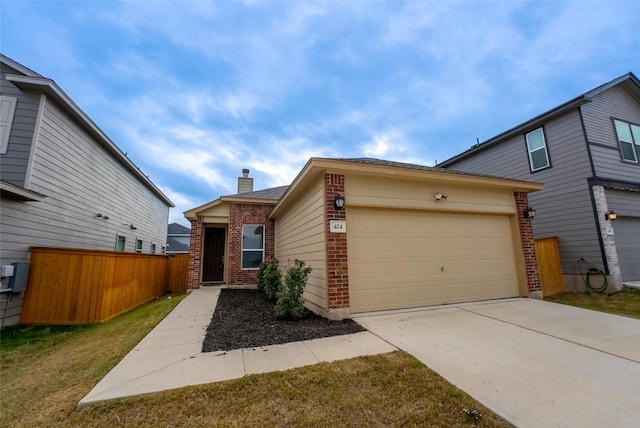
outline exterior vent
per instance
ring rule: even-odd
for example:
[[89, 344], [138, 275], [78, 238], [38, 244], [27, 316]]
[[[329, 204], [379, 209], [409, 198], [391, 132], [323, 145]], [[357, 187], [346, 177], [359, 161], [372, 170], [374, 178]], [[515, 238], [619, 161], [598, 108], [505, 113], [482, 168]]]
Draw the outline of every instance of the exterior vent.
[[249, 177], [250, 169], [242, 169], [242, 177], [238, 177], [238, 194], [253, 192], [253, 178]]

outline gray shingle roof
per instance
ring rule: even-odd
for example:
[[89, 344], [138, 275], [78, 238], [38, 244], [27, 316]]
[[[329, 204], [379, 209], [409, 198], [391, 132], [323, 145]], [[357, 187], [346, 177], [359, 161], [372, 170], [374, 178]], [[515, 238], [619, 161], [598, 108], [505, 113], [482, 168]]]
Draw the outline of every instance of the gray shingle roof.
[[172, 223], [168, 225], [168, 234], [171, 235], [185, 235], [190, 234], [191, 231], [190, 228], [184, 226], [177, 223]]
[[184, 245], [186, 244], [181, 243], [172, 237], [168, 237], [167, 240], [167, 252], [189, 252], [190, 249], [189, 245]]
[[234, 197], [254, 199], [269, 199], [278, 200], [285, 192], [289, 186], [287, 185], [278, 187], [265, 189], [257, 191], [244, 193], [239, 194], [227, 195], [227, 197]]

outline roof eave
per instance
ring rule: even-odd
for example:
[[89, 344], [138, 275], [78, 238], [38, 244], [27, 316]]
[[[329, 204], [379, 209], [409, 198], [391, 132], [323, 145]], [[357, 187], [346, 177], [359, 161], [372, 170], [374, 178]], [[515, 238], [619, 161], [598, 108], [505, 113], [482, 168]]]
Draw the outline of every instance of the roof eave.
[[53, 80], [41, 77], [12, 75], [7, 75], [6, 79], [22, 89], [39, 91], [43, 93], [59, 103], [70, 116], [83, 126], [84, 129], [94, 138], [111, 154], [169, 207], [175, 207], [171, 200], [145, 175], [142, 172], [106, 135], [69, 97]]
[[503, 142], [511, 138], [516, 135], [523, 134], [528, 131], [537, 128], [549, 120], [559, 116], [579, 107], [591, 101], [591, 97], [586, 95], [582, 95], [555, 108], [545, 112], [502, 133], [478, 145], [473, 146], [469, 149], [442, 162], [436, 166], [446, 168], [452, 164]]

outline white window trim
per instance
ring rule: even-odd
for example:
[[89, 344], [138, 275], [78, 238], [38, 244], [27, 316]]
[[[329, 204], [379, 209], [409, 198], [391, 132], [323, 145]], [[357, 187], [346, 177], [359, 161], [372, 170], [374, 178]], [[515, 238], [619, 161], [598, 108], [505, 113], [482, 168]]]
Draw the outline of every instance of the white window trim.
[[[125, 252], [126, 250], [126, 236], [118, 233], [116, 233], [115, 251], [120, 252]], [[118, 246], [119, 240], [122, 237], [124, 240], [124, 245], [122, 251], [118, 250]]]
[[[136, 236], [135, 251], [137, 253], [142, 253], [143, 244], [143, 240], [141, 238], [137, 237]], [[140, 243], [140, 246], [138, 246], [138, 243]]]
[[151, 242], [150, 245], [150, 254], [156, 254], [157, 249], [157, 245], [153, 242]]
[[[241, 232], [243, 234], [240, 236], [244, 236], [244, 226], [260, 226], [263, 228], [262, 237], [262, 248], [259, 250], [262, 251], [262, 260], [264, 263], [265, 253], [265, 249], [266, 229], [264, 224], [243, 224]], [[245, 249], [242, 242], [241, 255], [241, 270], [258, 270], [260, 267], [252, 268], [244, 268], [244, 251], [258, 251], [258, 249]]]
[[[528, 155], [530, 168], [531, 172], [539, 171], [551, 167], [551, 165], [548, 148], [546, 140], [545, 132], [543, 127], [539, 127], [525, 134], [525, 139]], [[539, 130], [541, 131], [543, 143], [543, 147], [536, 149], [532, 151], [529, 144], [529, 135]], [[532, 153], [540, 150], [544, 150], [547, 162], [545, 166], [534, 168]]]
[[7, 151], [9, 140], [10, 135], [16, 107], [17, 103], [17, 97], [13, 97], [1, 95], [0, 98], [0, 104], [9, 103], [8, 113], [7, 116], [7, 120], [2, 120], [2, 116], [0, 114], [0, 154], [5, 154]]
[[[622, 120], [617, 119], [613, 119], [614, 125], [614, 129], [618, 143], [618, 147], [620, 151], [621, 160], [624, 162], [637, 164], [640, 163], [640, 141], [636, 141], [632, 128], [632, 126], [639, 127], [639, 125], [629, 122]], [[624, 124], [629, 128], [631, 138], [632, 142], [624, 142], [630, 144], [635, 158], [634, 160], [626, 159], [624, 157], [622, 147], [622, 142], [619, 136], [617, 131], [616, 122]]]

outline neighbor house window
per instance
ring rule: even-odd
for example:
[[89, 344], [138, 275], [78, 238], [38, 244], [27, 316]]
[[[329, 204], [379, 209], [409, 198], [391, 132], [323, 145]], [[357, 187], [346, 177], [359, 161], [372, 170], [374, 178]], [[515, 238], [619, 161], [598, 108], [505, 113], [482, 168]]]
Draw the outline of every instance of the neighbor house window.
[[525, 135], [529, 158], [530, 167], [532, 172], [546, 168], [550, 166], [549, 156], [543, 130], [543, 128], [539, 128], [526, 134]]
[[141, 253], [142, 251], [143, 241], [140, 239], [136, 239], [136, 252]]
[[264, 225], [247, 224], [242, 226], [242, 269], [253, 269], [258, 268], [263, 261], [264, 251]]
[[156, 245], [155, 243], [151, 243], [150, 246], [150, 252], [151, 254], [155, 254], [156, 252]]
[[17, 102], [17, 98], [5, 96], [0, 96], [0, 153], [5, 154], [7, 150], [9, 138]]
[[119, 235], [117, 236], [116, 247], [116, 251], [124, 252], [125, 251], [126, 237], [124, 236]]
[[162, 245], [161, 250], [161, 254], [166, 255], [167, 253], [167, 245]]
[[640, 126], [617, 120], [614, 121], [616, 132], [619, 143], [622, 159], [626, 161], [637, 163], [640, 158]]

